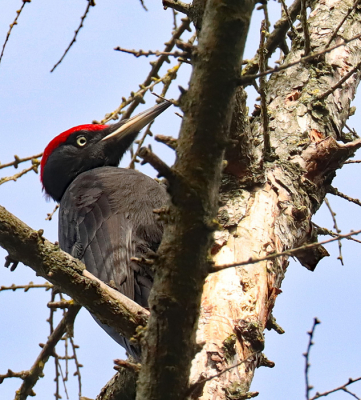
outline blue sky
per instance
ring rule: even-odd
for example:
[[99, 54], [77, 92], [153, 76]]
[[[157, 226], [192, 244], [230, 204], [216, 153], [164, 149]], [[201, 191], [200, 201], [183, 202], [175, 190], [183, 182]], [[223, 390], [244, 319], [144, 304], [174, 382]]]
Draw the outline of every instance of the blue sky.
[[[125, 2], [110, 0], [99, 2], [91, 10], [74, 46], [54, 73], [49, 72], [71, 40], [86, 6], [86, 1], [65, 0], [61, 2], [38, 0], [27, 4], [12, 33], [0, 66], [0, 107], [1, 129], [0, 162], [11, 162], [14, 154], [23, 157], [39, 153], [54, 136], [70, 127], [100, 119], [119, 105], [123, 96], [128, 97], [148, 75], [150, 58], [137, 58], [112, 50], [117, 46], [133, 49], [161, 49], [169, 38], [172, 25], [172, 12], [163, 10], [160, 0], [146, 2], [149, 11], [145, 12], [137, 1]], [[360, 282], [360, 247], [353, 242], [343, 241], [344, 267], [337, 259], [337, 244], [326, 246], [331, 255], [320, 263], [315, 272], [311, 273], [295, 262], [291, 262], [274, 311], [275, 318], [287, 333], [281, 336], [272, 331], [266, 333], [266, 356], [277, 363], [274, 369], [261, 368], [257, 370], [252, 387], [252, 391], [260, 391], [259, 400], [304, 399], [304, 353], [308, 340], [307, 331], [311, 328], [313, 319], [316, 315], [323, 323], [318, 326], [312, 351], [310, 381], [318, 391], [324, 391], [346, 382], [348, 378], [360, 376], [358, 334], [360, 327], [359, 305], [361, 301]], [[0, 375], [9, 368], [15, 371], [26, 370], [31, 366], [40, 350], [38, 343], [46, 341], [49, 329], [46, 319], [49, 313], [46, 304], [50, 294], [40, 290], [31, 290], [26, 293], [0, 292]], [[124, 353], [94, 322], [83, 309], [75, 324], [75, 340], [80, 346], [78, 356], [82, 365], [83, 395], [93, 399], [113, 373], [113, 359], [122, 357]], [[54, 209], [54, 202], [47, 202], [42, 192], [38, 175], [32, 172], [15, 183], [10, 182], [0, 186], [0, 203], [34, 229], [44, 229], [46, 237], [54, 242], [57, 238], [57, 218], [50, 222], [45, 221], [46, 214]], [[360, 228], [360, 207], [329, 195], [343, 233]], [[351, 165], [338, 172], [333, 185], [353, 197], [360, 197], [360, 185], [356, 184], [360, 166]], [[25, 284], [30, 281], [41, 282], [29, 268], [20, 265], [14, 273], [0, 267], [0, 285]], [[153, 133], [177, 136], [180, 121], [173, 110], [169, 110], [158, 119], [153, 129]], [[51, 360], [45, 369], [45, 376], [34, 389], [40, 399], [50, 399], [54, 391], [54, 365]], [[18, 0], [3, 5], [0, 17], [0, 44], [4, 40], [9, 26], [22, 2]], [[252, 57], [258, 42], [261, 11], [255, 11], [245, 58]], [[0, 386], [0, 399], [11, 399], [21, 383], [19, 379], [7, 379]], [[332, 220], [327, 210], [323, 207], [314, 219], [320, 225], [332, 229]], [[168, 162], [172, 163], [172, 153], [162, 145], [152, 142], [153, 149]], [[70, 399], [77, 399], [77, 384], [75, 378], [67, 382]], [[179, 74], [181, 85], [186, 87], [191, 69], [185, 65]], [[149, 95], [139, 111], [153, 105], [156, 99]], [[279, 14], [278, 4], [271, 3], [271, 14], [275, 20]], [[18, 170], [10, 169], [0, 170], [0, 176], [13, 174], [22, 169], [22, 164]], [[359, 118], [356, 113], [349, 124], [358, 129]], [[175, 85], [168, 96], [178, 98], [178, 90]], [[344, 393], [339, 393], [330, 398], [341, 399], [350, 398]], [[254, 93], [250, 93], [249, 105], [251, 110], [254, 103]], [[154, 172], [148, 167], [142, 170], [154, 177]], [[6, 254], [0, 248], [0, 261]]]

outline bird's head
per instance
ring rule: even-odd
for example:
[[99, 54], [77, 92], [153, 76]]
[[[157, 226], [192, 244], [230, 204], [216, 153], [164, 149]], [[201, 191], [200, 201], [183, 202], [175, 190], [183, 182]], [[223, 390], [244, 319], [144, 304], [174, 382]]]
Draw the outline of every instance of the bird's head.
[[141, 129], [152, 121], [167, 108], [172, 104], [166, 101], [151, 108], [129, 119], [110, 125], [89, 124], [77, 126], [62, 133], [53, 139], [44, 150], [43, 156], [41, 162], [41, 182], [46, 193], [56, 201], [60, 201], [68, 185], [81, 173], [92, 169], [104, 166], [117, 166], [126, 151], [134, 141]]

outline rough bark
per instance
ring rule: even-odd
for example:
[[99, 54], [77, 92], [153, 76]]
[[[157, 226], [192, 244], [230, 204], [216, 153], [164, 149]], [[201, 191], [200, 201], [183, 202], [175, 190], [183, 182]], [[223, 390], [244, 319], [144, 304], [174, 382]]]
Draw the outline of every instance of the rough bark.
[[62, 251], [56, 246], [45, 239], [42, 235], [42, 231], [34, 231], [24, 223], [0, 206], [0, 246], [7, 250], [12, 260], [19, 261], [33, 269], [37, 274], [60, 288], [77, 302], [85, 307], [101, 321], [113, 327], [125, 337], [130, 338], [136, 334], [137, 327], [146, 325], [149, 312], [117, 291], [104, 284], [87, 271], [83, 263]]
[[[235, 90], [234, 85], [241, 59], [253, 2], [223, 1], [208, 1], [200, 33], [199, 46], [193, 55], [194, 69], [189, 92], [180, 100], [185, 113], [180, 138], [177, 145], [178, 157], [171, 174], [170, 191], [173, 203], [162, 215], [166, 223], [165, 237], [160, 249], [154, 288], [150, 302], [152, 312], [144, 343], [144, 361], [137, 395], [137, 399], [182, 399], [187, 396], [203, 399], [242, 399], [254, 396], [249, 390], [255, 368], [263, 364], [264, 330], [270, 324], [272, 310], [288, 265], [287, 257], [238, 268], [229, 268], [207, 276], [210, 263], [208, 251], [211, 245], [218, 205], [218, 192], [224, 151], [228, 143], [226, 139], [233, 109], [232, 139], [234, 147], [226, 152], [230, 163], [222, 180], [221, 201], [218, 217], [223, 229], [216, 232], [213, 250], [215, 264], [221, 265], [263, 256], [299, 246], [314, 239], [311, 218], [319, 207], [336, 171], [361, 145], [359, 140], [344, 144], [337, 141], [344, 138], [342, 132], [359, 79], [359, 72], [355, 73], [339, 88], [324, 96], [339, 80], [360, 63], [359, 40], [319, 57], [311, 63], [301, 63], [272, 76], [268, 86], [267, 103], [273, 161], [263, 160], [263, 122], [255, 113], [251, 121], [247, 119], [243, 93], [239, 90], [236, 109], [232, 107]], [[34, 267], [38, 274], [56, 284], [105, 322], [109, 322], [128, 338], [134, 333], [136, 325], [145, 325], [147, 313], [142, 309], [137, 312], [125, 311], [129, 318], [124, 326], [122, 321], [114, 322], [122, 307], [101, 285], [82, 276], [83, 265], [51, 246], [39, 234], [13, 220], [0, 207], [0, 243], [12, 257]], [[325, 0], [314, 4], [309, 20], [311, 51], [316, 52], [324, 49], [334, 30], [353, 3], [349, 0]], [[360, 15], [356, 12], [344, 25], [336, 37], [335, 43], [361, 33]], [[300, 35], [294, 38], [292, 48], [284, 63], [300, 59], [303, 53], [302, 29], [298, 29]], [[104, 391], [110, 393], [119, 382], [117, 377]], [[191, 362], [196, 353], [190, 375], [191, 391], [187, 385]], [[291, 17], [295, 17], [300, 2], [296, 1]], [[313, 261], [315, 265], [321, 258], [321, 252]], [[85, 292], [90, 294], [89, 305], [85, 299]], [[112, 304], [103, 304], [104, 298]], [[246, 157], [240, 162], [237, 157]]]
[[130, 368], [122, 368], [113, 377], [102, 389], [98, 396], [97, 395], [96, 400], [134, 400], [136, 395], [136, 384], [138, 376], [138, 371], [134, 369]]
[[235, 83], [238, 76], [252, 10], [254, 5], [253, 1], [227, 1], [211, 0], [207, 2], [199, 38], [199, 45], [192, 55], [194, 69], [191, 78], [189, 91], [181, 98], [181, 106], [184, 112], [184, 116], [179, 139], [177, 143], [177, 160], [172, 170], [174, 174], [168, 173], [172, 203], [169, 207], [165, 232], [158, 254], [154, 284], [150, 299], [151, 314], [147, 328], [143, 351], [142, 367], [137, 389], [137, 398], [142, 400], [151, 399], [184, 399], [187, 389], [191, 362], [196, 352], [195, 335], [198, 319], [202, 287], [209, 268], [209, 251], [212, 243], [213, 233], [217, 225], [215, 220], [218, 207], [218, 195], [223, 159], [231, 118], [232, 104], [236, 88]]
[[[355, 41], [318, 58], [317, 62], [311, 64], [303, 63], [273, 75], [269, 82], [267, 97], [271, 143], [275, 161], [265, 162], [262, 157], [263, 143], [261, 118], [257, 116], [251, 122], [249, 137], [253, 137], [253, 144], [247, 147], [249, 165], [238, 165], [238, 169], [229, 170], [239, 176], [224, 175], [221, 198], [222, 205], [219, 211], [219, 220], [224, 229], [216, 233], [214, 263], [221, 265], [263, 256], [299, 246], [315, 238], [310, 219], [320, 206], [337, 169], [360, 147], [360, 139], [345, 145], [336, 141], [342, 137], [341, 132], [347, 118], [359, 79], [359, 72], [353, 74], [342, 86], [324, 98], [320, 95], [331, 88], [360, 62], [359, 41]], [[248, 392], [256, 366], [263, 365], [264, 330], [271, 317], [272, 310], [288, 265], [287, 257], [281, 257], [273, 261], [266, 261], [252, 265], [224, 270], [207, 277], [203, 292], [197, 342], [205, 343], [201, 352], [197, 354], [192, 366], [191, 380], [201, 399], [241, 399], [253, 397], [257, 394]], [[315, 4], [309, 19], [312, 52], [323, 51], [334, 30], [353, 3], [349, 1], [326, 0]], [[342, 37], [349, 38], [361, 33], [360, 15], [347, 19], [335, 42], [340, 43]], [[303, 42], [301, 34], [295, 41], [285, 63], [299, 59], [303, 52]], [[243, 178], [252, 170], [250, 165], [264, 166], [262, 176], [255, 177], [253, 184]], [[205, 377], [218, 376], [213, 379], [196, 384], [201, 374]], [[317, 264], [324, 254], [320, 251], [313, 263]], [[245, 360], [240, 366], [227, 371], [227, 368]]]

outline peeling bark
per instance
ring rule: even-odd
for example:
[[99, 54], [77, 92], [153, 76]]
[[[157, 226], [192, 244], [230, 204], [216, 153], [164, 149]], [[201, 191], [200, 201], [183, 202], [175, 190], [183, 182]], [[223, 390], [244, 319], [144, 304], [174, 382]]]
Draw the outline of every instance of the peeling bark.
[[218, 206], [218, 194], [223, 160], [231, 118], [231, 112], [240, 66], [254, 2], [231, 0], [224, 1], [208, 0], [203, 18], [198, 45], [192, 56], [194, 70], [191, 78], [189, 91], [180, 100], [184, 115], [180, 134], [177, 144], [177, 159], [173, 168], [174, 174], [169, 189], [172, 201], [167, 218], [163, 240], [158, 252], [159, 257], [156, 263], [154, 284], [149, 301], [151, 312], [142, 353], [142, 366], [137, 388], [137, 400], [184, 399], [187, 391], [191, 363], [197, 350], [195, 339], [203, 283], [210, 266], [209, 253], [212, 244]]
[[[249, 165], [262, 166], [262, 151], [263, 145], [261, 120], [257, 112], [251, 122], [249, 138], [253, 138], [252, 145], [243, 147], [248, 153], [248, 159], [253, 162], [228, 171], [237, 176], [224, 175], [221, 193], [222, 204], [217, 217], [225, 230], [217, 231], [213, 250], [215, 264], [220, 265], [244, 261], [252, 257], [260, 257], [290, 249], [315, 240], [315, 234], [312, 229], [311, 218], [320, 206], [337, 169], [360, 147], [360, 140], [345, 145], [337, 142], [341, 135], [359, 79], [359, 72], [352, 75], [341, 88], [337, 89], [323, 100], [317, 99], [360, 62], [359, 40], [332, 51], [311, 64], [298, 64], [272, 76], [269, 82], [267, 99], [270, 122], [269, 129], [275, 161], [264, 163], [263, 178], [253, 169], [253, 179], [244, 180], [244, 176], [251, 177]], [[200, 373], [207, 377], [218, 376], [206, 382], [202, 388], [199, 399], [212, 399], [247, 398], [257, 395], [249, 390], [255, 369], [262, 364], [262, 351], [264, 347], [263, 331], [272, 317], [272, 310], [288, 265], [287, 257], [281, 257], [273, 261], [265, 261], [252, 265], [224, 270], [208, 276], [204, 286], [197, 338], [197, 343], [204, 346], [193, 361], [190, 380], [193, 384], [199, 380]], [[353, 1], [326, 0], [315, 4], [309, 19], [309, 30], [311, 37], [311, 48], [313, 52], [322, 50]], [[335, 41], [340, 42], [342, 36], [349, 38], [361, 32], [360, 16], [348, 19]], [[308, 251], [298, 255], [306, 267], [312, 270], [327, 252], [320, 248], [315, 252]], [[284, 63], [288, 63], [300, 58], [303, 51], [302, 36], [293, 41], [293, 46]], [[227, 371], [230, 366], [239, 364], [242, 360], [248, 360], [239, 366]]]
[[[185, 113], [180, 137], [177, 143], [177, 158], [169, 188], [173, 203], [161, 213], [166, 225], [164, 239], [159, 250], [154, 287], [150, 300], [151, 315], [144, 342], [143, 364], [137, 389], [137, 400], [181, 399], [222, 400], [251, 398], [257, 394], [249, 391], [255, 369], [263, 365], [272, 366], [262, 354], [264, 347], [264, 329], [272, 327], [282, 334], [282, 329], [275, 324], [272, 311], [288, 266], [287, 256], [250, 265], [225, 269], [208, 275], [211, 251], [215, 263], [219, 265], [239, 262], [294, 248], [317, 239], [310, 220], [320, 206], [336, 172], [361, 144], [361, 139], [342, 144], [342, 130], [350, 113], [350, 103], [354, 97], [361, 73], [356, 72], [339, 87], [327, 94], [344, 77], [361, 62], [360, 40], [348, 43], [307, 63], [299, 63], [272, 76], [268, 84], [267, 107], [272, 155], [267, 161], [263, 159], [263, 123], [258, 109], [248, 118], [243, 90], [235, 87], [254, 2], [200, 0], [195, 3], [199, 9], [194, 19], [200, 31], [199, 45], [192, 55], [194, 69], [189, 90], [182, 97], [180, 103]], [[0, 207], [0, 242], [13, 259], [22, 261], [84, 305], [102, 321], [108, 323], [128, 338], [134, 334], [137, 326], [146, 326], [148, 311], [119, 298], [111, 289], [93, 279], [88, 279], [81, 263], [52, 246], [41, 235], [16, 220]], [[313, 53], [323, 50], [348, 9], [354, 3], [350, 0], [324, 0], [313, 3], [309, 20], [310, 46]], [[99, 399], [134, 398], [136, 376], [119, 373], [101, 392]], [[360, 13], [356, 12], [344, 25], [335, 38], [336, 43], [361, 33]], [[296, 254], [303, 265], [312, 270], [327, 253], [321, 248]], [[265, 45], [269, 51], [274, 51], [283, 39], [289, 23], [284, 16]], [[301, 58], [304, 51], [302, 28], [297, 27], [298, 37], [293, 37], [292, 48], [283, 63], [290, 63]], [[300, 5], [297, 0], [289, 11], [292, 21], [296, 18]], [[248, 73], [257, 71], [257, 58], [247, 66]], [[229, 161], [222, 178], [221, 173], [224, 153]], [[221, 178], [220, 203], [216, 222]], [[127, 393], [122, 392], [123, 377]]]

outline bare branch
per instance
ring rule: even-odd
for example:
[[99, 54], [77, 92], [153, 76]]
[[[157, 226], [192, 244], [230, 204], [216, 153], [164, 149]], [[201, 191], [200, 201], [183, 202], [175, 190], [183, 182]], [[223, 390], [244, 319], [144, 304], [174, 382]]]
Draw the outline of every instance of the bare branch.
[[318, 399], [322, 397], [325, 397], [330, 394], [334, 393], [338, 391], [345, 391], [346, 387], [352, 384], [361, 380], [361, 377], [359, 377], [355, 379], [349, 378], [348, 382], [334, 389], [322, 393], [318, 393], [318, 392], [311, 398], [308, 400], [314, 400]]
[[134, 143], [138, 145], [137, 148], [137, 149], [132, 156], [130, 163], [128, 167], [129, 168], [134, 169], [135, 167], [135, 163], [139, 162], [138, 158], [140, 151], [147, 136], [152, 136], [150, 129], [154, 121], [152, 121], [147, 127], [143, 134], [141, 138]]
[[143, 56], [147, 57], [152, 55], [159, 56], [157, 57], [164, 55], [162, 56], [181, 57], [185, 57], [187, 53], [177, 51], [173, 52], [172, 52], [150, 51], [152, 50], [145, 51], [141, 49], [139, 50], [132, 50], [119, 47], [115, 47], [114, 50], [134, 55], [136, 58]]
[[7, 33], [4, 44], [3, 43], [2, 51], [0, 55], [0, 63], [1, 63], [5, 49], [6, 46], [13, 28], [17, 25], [18, 17], [19, 19], [20, 15], [24, 8], [26, 3], [30, 3], [32, 1], [30, 0], [22, 0], [23, 2], [23, 3], [19, 10], [16, 11], [17, 14], [14, 20], [10, 25], [9, 31]]
[[[14, 161], [6, 164], [1, 164], [0, 162], [0, 169], [6, 168], [9, 167], [14, 166], [14, 168], [18, 168], [18, 165], [23, 162], [36, 160], [38, 158], [42, 157], [43, 152], [33, 156], [22, 158], [22, 159], [20, 158], [16, 155], [14, 155]], [[37, 161], [33, 161], [38, 164], [39, 162]]]
[[[263, 150], [264, 154], [264, 158], [266, 161], [269, 157], [271, 152], [270, 138], [269, 131], [269, 119], [267, 105], [267, 81], [265, 76], [260, 77], [261, 112], [263, 128], [264, 146]], [[263, 72], [266, 70], [267, 64], [267, 58], [265, 46], [265, 41], [267, 29], [266, 22], [264, 19], [261, 24], [260, 40], [259, 55], [259, 61], [260, 71]]]
[[34, 284], [33, 282], [29, 282], [29, 284], [25, 285], [17, 285], [13, 284], [10, 286], [2, 286], [0, 287], [0, 291], [4, 291], [9, 290], [15, 291], [20, 289], [24, 289], [24, 292], [26, 292], [30, 289], [37, 288], [41, 288], [46, 290], [47, 291], [54, 287], [48, 282], [44, 282], [44, 284]]
[[[289, 14], [289, 20], [287, 15], [282, 16], [282, 18], [275, 23], [275, 28], [269, 35], [266, 42], [265, 47], [268, 51], [268, 55], [271, 56], [276, 49], [280, 46], [280, 43], [284, 42], [287, 32], [291, 26], [290, 21], [295, 21], [296, 18], [300, 11], [301, 4], [301, 0], [295, 0], [293, 4], [288, 8]], [[248, 62], [246, 67], [243, 70], [243, 76], [253, 75], [256, 74], [259, 69], [258, 61], [258, 56], [256, 56]]]
[[309, 360], [311, 347], [314, 343], [312, 341], [316, 326], [321, 323], [320, 322], [317, 318], [314, 318], [314, 322], [311, 331], [307, 332], [309, 336], [309, 342], [308, 344], [306, 353], [303, 354], [305, 358], [305, 372], [306, 392], [306, 400], [310, 400], [310, 392], [313, 388], [309, 383], [309, 369], [310, 365]]
[[15, 181], [24, 175], [31, 171], [33, 171], [36, 173], [38, 173], [38, 165], [34, 164], [32, 166], [12, 176], [1, 178], [0, 179], [0, 185], [10, 181]]
[[165, 9], [168, 8], [168, 7], [180, 12], [188, 16], [189, 15], [192, 8], [192, 4], [188, 4], [178, 0], [163, 0], [163, 5]]
[[[349, 39], [344, 38], [344, 42], [336, 45], [330, 48], [327, 48], [317, 53], [308, 55], [309, 56], [302, 57], [296, 61], [281, 65], [274, 68], [258, 74], [250, 75], [247, 74], [247, 70], [246, 68], [243, 70], [241, 78], [237, 81], [239, 85], [247, 85], [251, 84], [253, 80], [269, 74], [276, 73], [284, 70], [294, 66], [302, 62], [308, 62], [314, 59], [335, 49], [345, 45], [353, 41], [357, 40], [361, 38], [361, 33]], [[351, 70], [353, 71], [350, 76], [355, 72], [356, 67]], [[321, 95], [323, 98], [327, 91], [325, 94]], [[345, 80], [349, 78], [348, 76]]]
[[[327, 197], [325, 197], [324, 201], [326, 205], [330, 212], [334, 224], [334, 228], [336, 231], [338, 236], [341, 232], [341, 230], [339, 230], [338, 225], [336, 219], [336, 214], [332, 209]], [[339, 255], [338, 259], [339, 259], [342, 265], [344, 265], [343, 261], [342, 252], [342, 244], [340, 239], [338, 242], [339, 251]]]
[[172, 182], [176, 179], [176, 175], [174, 171], [158, 157], [149, 149], [145, 147], [142, 147], [139, 152], [139, 156], [144, 160], [144, 163], [149, 163], [159, 173], [158, 177], [165, 177], [168, 181]]
[[[317, 228], [317, 235], [328, 235], [333, 237], [337, 237], [339, 234], [330, 230], [326, 228], [321, 227], [316, 224], [313, 221], [313, 225]], [[354, 241], [361, 244], [361, 241], [356, 239], [352, 237], [351, 237], [344, 238], [348, 240]]]
[[166, 145], [173, 150], [176, 150], [177, 146], [177, 139], [174, 138], [170, 136], [158, 135], [157, 136], [156, 134], [155, 139], [157, 142], [160, 142]]
[[79, 398], [81, 397], [82, 389], [81, 377], [80, 368], [84, 366], [83, 365], [79, 363], [79, 361], [77, 355], [76, 350], [79, 346], [76, 345], [72, 336], [70, 336], [69, 339], [72, 347], [74, 360], [75, 361], [76, 371], [74, 375], [76, 375], [78, 378], [78, 394]]
[[145, 5], [144, 2], [144, 0], [140, 0], [140, 2], [142, 6], [145, 11], [149, 11], [148, 10]]
[[290, 28], [295, 38], [296, 37], [298, 36], [298, 35], [293, 25], [293, 22], [289, 13], [288, 7], [287, 6], [284, 0], [281, 0], [282, 8], [287, 18], [289, 24], [289, 28]]
[[[206, 4], [193, 71], [190, 81], [189, 89], [180, 101], [184, 116], [178, 144], [179, 157], [172, 169], [182, 178], [170, 183], [170, 190], [172, 202], [169, 207], [170, 216], [156, 260], [154, 285], [149, 301], [152, 312], [149, 319], [142, 351], [142, 364], [137, 387], [137, 398], [144, 400], [153, 398], [178, 400], [184, 398], [189, 378], [191, 363], [197, 350], [195, 341], [196, 325], [200, 310], [201, 292], [209, 265], [209, 251], [212, 244], [218, 205], [218, 195], [223, 156], [226, 145], [232, 115], [231, 110], [236, 89], [235, 80], [240, 66], [244, 48], [244, 39], [247, 33], [254, 2], [236, 2], [227, 0], [220, 3], [215, 0], [209, 0]], [[192, 188], [184, 193], [183, 186]]]
[[70, 307], [74, 304], [74, 301], [72, 300], [68, 300], [62, 299], [64, 300], [56, 301], [51, 301], [47, 303], [47, 307], [49, 308], [62, 309], [66, 309]]
[[55, 204], [57, 205], [55, 206], [53, 211], [51, 213], [47, 213], [47, 218], [46, 216], [45, 220], [51, 221], [53, 216], [54, 216], [55, 213], [58, 209], [59, 208], [59, 204]]
[[102, 322], [113, 327], [121, 334], [129, 339], [134, 335], [138, 326], [146, 326], [149, 312], [119, 292], [111, 288], [88, 272], [81, 261], [75, 259], [49, 242], [42, 236], [42, 232], [35, 231], [0, 206], [0, 246], [7, 250], [11, 258], [19, 261], [29, 266], [41, 276], [62, 289], [62, 291], [70, 296], [78, 303], [84, 306]]
[[306, 0], [301, 0], [301, 22], [303, 30], [304, 36], [304, 56], [308, 56], [311, 50], [310, 41], [310, 36], [308, 27], [307, 16], [307, 9]]
[[355, 0], [354, 3], [354, 5], [348, 9], [348, 11], [343, 19], [337, 27], [333, 33], [326, 46], [327, 47], [329, 47], [331, 43], [336, 37], [340, 29], [352, 12], [356, 10], [358, 3], [359, 5], [360, 0]]
[[361, 201], [358, 199], [353, 198], [339, 191], [338, 189], [331, 186], [328, 188], [328, 192], [336, 196], [338, 196], [344, 199], [357, 205], [361, 206]]
[[33, 392], [33, 388], [38, 380], [42, 376], [45, 365], [51, 355], [52, 355], [56, 345], [61, 339], [63, 335], [67, 332], [69, 326], [73, 324], [75, 318], [81, 307], [77, 305], [69, 309], [69, 310], [49, 338], [47, 342], [42, 349], [39, 355], [31, 368], [23, 379], [23, 383], [20, 388], [16, 391], [15, 400], [25, 400], [29, 395], [31, 396]]
[[321, 100], [325, 98], [332, 93], [337, 89], [341, 87], [343, 83], [347, 80], [355, 73], [359, 70], [361, 66], [361, 62], [358, 64], [353, 68], [341, 79], [334, 85], [328, 90], [322, 94], [318, 96], [318, 99]]
[[311, 243], [303, 246], [277, 253], [274, 253], [264, 257], [258, 258], [250, 258], [246, 261], [228, 264], [220, 265], [213, 266], [211, 272], [209, 273], [213, 273], [223, 269], [228, 268], [253, 264], [263, 261], [276, 259], [276, 258], [284, 256], [291, 256], [301, 250], [305, 250], [314, 248], [326, 244], [343, 239], [349, 238], [351, 236], [357, 235], [361, 233], [361, 229], [344, 235], [339, 235], [331, 239], [320, 242], [315, 243]]
[[[119, 107], [112, 112], [105, 115], [104, 119], [99, 123], [103, 124], [113, 119], [117, 119], [122, 110], [128, 105], [131, 104], [127, 111], [123, 115], [123, 119], [128, 118], [139, 104], [144, 102], [143, 97], [146, 91], [152, 88], [152, 82], [157, 81], [159, 72], [164, 63], [168, 61], [168, 56], [161, 55], [156, 61], [150, 63], [151, 65], [151, 70], [148, 75], [144, 82], [139, 86], [147, 90], [140, 89], [142, 90], [132, 94], [128, 99], [123, 98], [121, 103]], [[164, 52], [171, 52], [176, 42], [186, 30], [190, 30], [190, 21], [188, 18], [184, 18], [180, 26], [173, 34], [170, 40], [166, 44]], [[98, 123], [96, 120], [94, 123]]]
[[173, 9], [172, 11], [173, 13], [173, 30], [176, 30], [178, 26], [177, 19], [178, 12], [177, 11]]
[[53, 67], [50, 72], [53, 72], [57, 67], [63, 60], [69, 51], [70, 49], [76, 41], [79, 32], [83, 26], [83, 23], [88, 14], [90, 7], [95, 6], [95, 1], [93, 0], [87, 0], [88, 2], [86, 9], [84, 13], [81, 18], [81, 21], [79, 26], [76, 30], [74, 34], [74, 36], [72, 40], [64, 52], [62, 56], [59, 60]]

